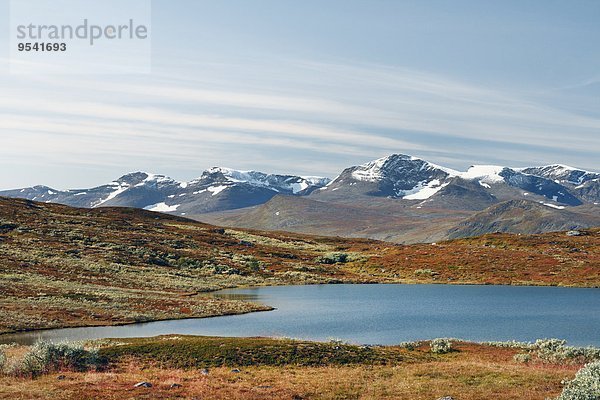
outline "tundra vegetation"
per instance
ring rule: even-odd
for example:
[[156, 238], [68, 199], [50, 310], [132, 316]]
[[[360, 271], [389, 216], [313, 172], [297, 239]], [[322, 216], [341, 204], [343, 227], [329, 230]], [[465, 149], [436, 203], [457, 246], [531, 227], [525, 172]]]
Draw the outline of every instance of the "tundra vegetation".
[[596, 362], [585, 365], [581, 370], [577, 372], [575, 378], [567, 383], [563, 391], [557, 400], [594, 400], [600, 398], [600, 362]]
[[127, 208], [78, 209], [60, 205], [0, 198], [0, 328], [0, 333], [35, 329], [120, 324], [156, 320], [224, 315], [271, 309], [266, 305], [213, 297], [208, 292], [220, 289], [244, 286], [339, 283], [419, 283], [549, 285], [600, 287], [600, 229], [583, 230], [581, 236], [567, 236], [564, 232], [530, 236], [495, 234], [432, 244], [402, 245], [363, 239], [349, 239], [309, 236], [297, 234], [220, 228], [174, 216]]
[[[496, 234], [438, 243], [406, 246], [362, 239], [331, 238], [285, 233], [220, 228], [173, 216], [126, 208], [81, 209], [0, 197], [0, 333], [46, 328], [119, 324], [175, 318], [203, 317], [268, 310], [270, 306], [210, 296], [209, 291], [240, 286], [339, 283], [422, 283], [544, 285], [600, 287], [600, 229], [584, 230], [580, 236], [567, 236], [564, 232], [527, 236]], [[446, 339], [384, 347], [255, 338], [216, 338], [164, 336], [159, 338], [110, 340], [81, 344], [39, 343], [33, 346], [0, 346], [0, 398], [53, 399], [137, 398], [270, 399], [352, 398], [373, 399], [432, 399], [449, 395], [465, 400], [498, 397], [505, 399], [541, 398], [584, 399], [596, 385], [598, 349], [567, 346], [562, 340], [548, 339], [532, 343], [511, 342], [478, 344]], [[154, 383], [152, 387], [132, 387], [142, 381]], [[587, 363], [589, 368], [574, 376]]]
[[[19, 346], [5, 346], [0, 351], [0, 370], [4, 375], [19, 377], [36, 378], [42, 375], [56, 372], [67, 371], [82, 372], [90, 370], [101, 371], [107, 364], [106, 359], [98, 354], [98, 349], [93, 347], [85, 349], [82, 343], [55, 343], [40, 341], [31, 346], [21, 348], [22, 351], [13, 351]], [[12, 356], [10, 358], [6, 356], [7, 352], [6, 347]]]
[[440, 338], [432, 340], [430, 344], [431, 352], [438, 354], [444, 354], [448, 353], [452, 351], [452, 342], [450, 339], [444, 338]]
[[[552, 339], [529, 343], [473, 343], [455, 339], [439, 339], [392, 346], [360, 346], [334, 341], [324, 343], [282, 339], [256, 338], [228, 338], [170, 335], [151, 338], [105, 339], [76, 344], [55, 344], [43, 342], [32, 346], [2, 346], [5, 361], [0, 378], [0, 398], [55, 399], [135, 398], [272, 399], [434, 399], [446, 396], [469, 400], [486, 398], [519, 399], [557, 399], [562, 400], [597, 399], [600, 378], [598, 361], [586, 361], [578, 356], [568, 360], [558, 357], [540, 358], [533, 353], [540, 351], [563, 352], [559, 349], [566, 346], [563, 341]], [[514, 356], [532, 350], [532, 359], [526, 364], [515, 361]], [[600, 349], [587, 348], [587, 354], [596, 357]], [[149, 382], [149, 386], [133, 387], [137, 382]], [[435, 350], [440, 344], [445, 350], [441, 352]], [[452, 351], [446, 351], [450, 342]]]

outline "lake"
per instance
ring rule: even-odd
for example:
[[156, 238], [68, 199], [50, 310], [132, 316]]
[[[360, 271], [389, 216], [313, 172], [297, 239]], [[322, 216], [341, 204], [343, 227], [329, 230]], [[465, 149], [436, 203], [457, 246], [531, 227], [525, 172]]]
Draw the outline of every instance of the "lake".
[[255, 301], [275, 307], [274, 311], [200, 319], [171, 320], [114, 327], [70, 328], [0, 336], [0, 343], [15, 341], [26, 344], [42, 339], [57, 341], [113, 337], [142, 337], [166, 334], [181, 334], [227, 336], [261, 336], [288, 337], [323, 341], [334, 338], [362, 344], [396, 344], [403, 341], [441, 337], [453, 337], [477, 341], [506, 340], [532, 341], [538, 338], [563, 338], [573, 345], [600, 345], [600, 289], [543, 287], [437, 285], [322, 285], [267, 287], [225, 290], [215, 293], [215, 296]]

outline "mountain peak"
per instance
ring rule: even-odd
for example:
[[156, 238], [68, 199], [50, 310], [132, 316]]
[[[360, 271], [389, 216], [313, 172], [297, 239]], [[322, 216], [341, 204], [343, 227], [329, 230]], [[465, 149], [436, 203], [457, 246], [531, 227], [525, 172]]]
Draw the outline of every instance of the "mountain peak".
[[286, 191], [296, 194], [304, 191], [322, 187], [331, 182], [328, 178], [309, 176], [305, 177], [301, 176], [288, 175], [268, 174], [252, 170], [244, 171], [223, 167], [212, 167], [205, 171], [202, 176], [197, 182], [211, 180], [218, 182], [230, 184], [241, 183], [246, 183], [253, 186], [269, 188], [277, 192]]
[[203, 172], [201, 179], [209, 177], [224, 177], [227, 181], [236, 182], [248, 182], [254, 180], [258, 177], [262, 178], [267, 176], [267, 174], [261, 172], [236, 170], [231, 168], [214, 166], [210, 168]]
[[[347, 168], [329, 185], [317, 194], [325, 199], [347, 199], [361, 195], [397, 198], [408, 200], [427, 200], [449, 185], [456, 184], [456, 178], [477, 183], [498, 201], [509, 198], [534, 195], [559, 203], [573, 206], [582, 205], [581, 200], [571, 192], [571, 187], [585, 183], [585, 187], [579, 186], [572, 188], [579, 191], [579, 195], [587, 201], [595, 201], [599, 192], [600, 175], [560, 165], [551, 167], [514, 168], [498, 165], [472, 165], [465, 173], [437, 165], [417, 157], [403, 154], [392, 154], [358, 166]], [[469, 192], [473, 198], [480, 199], [484, 197], [479, 189], [462, 185], [459, 191], [455, 186], [451, 193]]]
[[391, 155], [369, 162], [353, 168], [352, 175], [354, 179], [359, 181], [374, 182], [396, 175], [403, 173], [416, 173], [427, 170], [434, 171], [439, 171], [448, 176], [456, 176], [460, 172], [431, 163], [420, 158], [409, 155], [401, 154], [391, 154]]
[[163, 175], [144, 172], [139, 171], [137, 172], [133, 172], [125, 175], [116, 180], [111, 183], [114, 186], [124, 186], [130, 187], [146, 185], [151, 186], [155, 186], [159, 185], [163, 186], [177, 184], [182, 186], [180, 187], [185, 187], [186, 184], [183, 182], [179, 182], [167, 176]]
[[358, 194], [364, 194], [383, 197], [402, 198], [410, 200], [425, 199], [431, 196], [444, 187], [451, 178], [458, 175], [458, 171], [442, 167], [413, 156], [402, 154], [393, 154], [364, 164], [345, 169], [327, 188], [320, 191], [318, 196], [340, 197]]
[[238, 170], [231, 168], [218, 166], [214, 166], [214, 167], [209, 168], [203, 173], [210, 174], [220, 173], [224, 175], [229, 175], [244, 174], [253, 172], [255, 171], [246, 171]]
[[597, 173], [576, 168], [561, 164], [553, 164], [544, 166], [525, 168], [520, 168], [520, 172], [542, 177], [553, 180], [558, 183], [564, 183], [572, 185], [581, 185], [589, 181], [600, 178], [600, 173]]
[[143, 181], [148, 178], [150, 174], [140, 171], [135, 171], [137, 172], [132, 172], [124, 175], [120, 177], [116, 180], [111, 183], [121, 184], [134, 185], [139, 183]]

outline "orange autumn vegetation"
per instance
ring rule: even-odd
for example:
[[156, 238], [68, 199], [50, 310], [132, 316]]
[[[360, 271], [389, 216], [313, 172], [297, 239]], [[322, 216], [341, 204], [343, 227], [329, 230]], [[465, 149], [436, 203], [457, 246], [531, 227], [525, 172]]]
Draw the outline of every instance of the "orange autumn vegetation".
[[265, 310], [269, 306], [216, 298], [206, 293], [218, 289], [245, 286], [335, 283], [414, 283], [552, 285], [587, 287], [600, 287], [600, 229], [584, 230], [580, 236], [568, 236], [563, 232], [534, 235], [493, 234], [432, 244], [401, 245], [371, 240], [324, 237], [287, 233], [221, 228], [178, 217], [136, 209], [118, 208], [82, 209], [15, 199], [0, 198], [0, 313], [0, 332], [72, 326], [107, 325], [179, 318], [202, 317]]
[[[454, 344], [455, 351], [447, 354], [432, 354], [426, 342], [413, 350], [399, 347], [376, 348], [377, 358], [372, 361], [341, 363], [350, 352], [361, 351], [356, 345], [340, 349], [336, 344], [318, 344], [283, 340], [186, 337], [168, 336], [148, 339], [126, 339], [105, 353], [111, 357], [112, 366], [104, 372], [78, 372], [60, 371], [35, 379], [0, 377], [0, 398], [5, 399], [193, 399], [402, 399], [429, 400], [447, 396], [467, 400], [490, 398], [515, 399], [541, 399], [558, 396], [562, 388], [561, 380], [572, 378], [581, 365], [558, 365], [540, 362], [518, 363], [512, 358], [520, 350], [469, 343]], [[206, 344], [217, 345], [211, 354], [231, 355], [229, 348], [241, 349], [244, 357], [251, 357], [250, 349], [258, 352], [267, 349], [279, 352], [290, 346], [311, 346], [324, 360], [316, 364], [298, 359], [278, 365], [258, 362], [246, 366], [243, 358], [231, 358], [208, 368], [208, 374], [200, 367], [176, 368], [168, 364], [185, 360], [201, 365], [204, 361], [189, 356], [189, 350]], [[167, 348], [172, 356], [161, 361], [151, 361], [152, 353]], [[135, 383], [144, 381], [153, 386], [134, 388]], [[326, 353], [343, 351], [343, 358]]]

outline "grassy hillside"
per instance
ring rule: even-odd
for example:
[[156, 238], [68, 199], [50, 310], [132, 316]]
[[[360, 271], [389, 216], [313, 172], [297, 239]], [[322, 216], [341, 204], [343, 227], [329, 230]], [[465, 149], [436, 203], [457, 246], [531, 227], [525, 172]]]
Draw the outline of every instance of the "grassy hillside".
[[287, 231], [308, 234], [366, 238], [401, 243], [414, 243], [438, 241], [445, 237], [446, 231], [472, 215], [474, 211], [424, 208], [415, 206], [416, 202], [400, 202], [394, 199], [360, 196], [353, 198], [350, 203], [327, 202], [315, 200], [311, 198], [278, 195], [264, 204], [254, 207], [207, 214], [193, 215], [189, 217], [200, 221], [218, 225], [256, 229]]
[[525, 199], [496, 202], [488, 207], [468, 209], [469, 205], [477, 202], [477, 196], [486, 193], [481, 185], [474, 185], [484, 193], [476, 192], [474, 200], [462, 193], [463, 186], [455, 183], [443, 188], [431, 198], [424, 201], [413, 201], [367, 196], [349, 197], [344, 203], [341, 198], [331, 202], [319, 201], [320, 197], [298, 197], [277, 195], [264, 204], [253, 207], [206, 214], [188, 215], [192, 219], [217, 225], [265, 230], [291, 231], [297, 233], [366, 238], [405, 244], [432, 242], [499, 232], [519, 234], [535, 234], [600, 226], [600, 207], [591, 204], [561, 209], [542, 204], [544, 198], [539, 198], [539, 202], [532, 197]]
[[600, 229], [587, 230], [582, 236], [571, 237], [561, 233], [527, 236], [495, 234], [440, 243], [405, 246], [369, 240], [320, 237], [297, 234], [220, 228], [173, 216], [125, 208], [78, 209], [65, 206], [12, 199], [0, 198], [0, 309], [0, 332], [71, 326], [117, 324], [175, 318], [201, 317], [268, 309], [268, 306], [214, 298], [206, 292], [222, 288], [250, 285], [274, 285], [347, 282], [426, 283], [471, 283], [557, 285], [600, 287]]
[[600, 226], [600, 207], [589, 205], [565, 209], [557, 209], [531, 201], [517, 200], [511, 200], [490, 207], [466, 219], [450, 230], [447, 237], [452, 238], [468, 237], [493, 232], [511, 232], [529, 234], [557, 231], [572, 229], [573, 227]]

